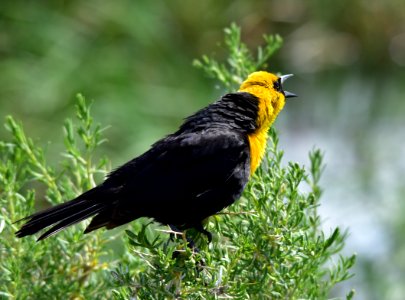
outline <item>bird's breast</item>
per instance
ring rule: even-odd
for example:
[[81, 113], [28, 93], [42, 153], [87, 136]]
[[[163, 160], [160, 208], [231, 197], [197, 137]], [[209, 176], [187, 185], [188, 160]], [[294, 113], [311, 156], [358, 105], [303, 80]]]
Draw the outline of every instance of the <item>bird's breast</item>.
[[267, 135], [267, 130], [258, 130], [253, 133], [248, 135], [250, 152], [250, 174], [252, 175], [256, 170], [260, 164], [261, 161], [265, 153], [267, 143], [268, 133]]

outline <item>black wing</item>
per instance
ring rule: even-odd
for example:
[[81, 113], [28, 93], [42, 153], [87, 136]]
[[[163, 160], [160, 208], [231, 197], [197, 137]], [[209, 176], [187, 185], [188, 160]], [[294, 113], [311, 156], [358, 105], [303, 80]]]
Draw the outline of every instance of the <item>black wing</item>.
[[89, 227], [88, 232], [101, 226], [112, 228], [128, 222], [142, 216], [151, 217], [162, 223], [177, 225], [186, 228], [198, 224], [204, 219], [231, 204], [239, 197], [249, 177], [250, 169], [249, 147], [246, 135], [233, 131], [225, 131], [217, 129], [211, 129], [200, 132], [183, 134], [178, 136], [170, 136], [154, 145], [148, 152], [111, 173], [104, 186], [114, 186], [117, 190], [115, 204], [110, 211], [95, 217]]

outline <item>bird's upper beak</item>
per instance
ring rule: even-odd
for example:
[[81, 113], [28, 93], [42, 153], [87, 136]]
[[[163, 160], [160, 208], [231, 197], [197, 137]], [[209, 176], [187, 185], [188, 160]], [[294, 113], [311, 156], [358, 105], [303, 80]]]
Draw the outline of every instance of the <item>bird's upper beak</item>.
[[[288, 74], [280, 76], [281, 86], [283, 86], [284, 82], [289, 78], [295, 75], [292, 74]], [[286, 91], [283, 89], [284, 91], [285, 98], [290, 98], [297, 97], [297, 95], [293, 93]]]

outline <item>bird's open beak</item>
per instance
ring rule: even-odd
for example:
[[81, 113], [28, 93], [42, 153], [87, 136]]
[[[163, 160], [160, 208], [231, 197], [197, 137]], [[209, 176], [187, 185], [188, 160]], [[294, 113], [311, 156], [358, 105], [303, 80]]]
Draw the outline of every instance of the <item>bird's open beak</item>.
[[[291, 74], [286, 74], [288, 75], [284, 75], [280, 76], [281, 85], [283, 86], [284, 82], [289, 78], [295, 75]], [[284, 94], [286, 98], [290, 98], [297, 97], [297, 95], [295, 94], [284, 90]]]

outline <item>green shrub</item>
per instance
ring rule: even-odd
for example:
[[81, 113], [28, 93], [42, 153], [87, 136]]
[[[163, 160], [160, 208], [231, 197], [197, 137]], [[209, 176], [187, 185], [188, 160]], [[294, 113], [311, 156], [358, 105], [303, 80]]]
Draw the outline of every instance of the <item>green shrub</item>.
[[81, 297], [87, 299], [100, 297], [109, 290], [109, 283], [104, 279], [101, 271], [106, 266], [99, 262], [99, 257], [103, 255], [102, 246], [106, 241], [101, 232], [84, 236], [78, 227], [36, 244], [34, 236], [21, 239], [14, 238], [14, 233], [22, 223], [13, 223], [33, 212], [38, 205], [55, 204], [74, 198], [78, 194], [95, 185], [94, 175], [106, 173], [107, 159], [102, 159], [95, 163], [93, 161], [93, 153], [103, 140], [100, 138], [101, 130], [99, 126], [94, 127], [89, 108], [79, 94], [77, 108], [78, 125], [74, 125], [70, 119], [66, 121], [64, 127], [66, 151], [57, 170], [48, 165], [43, 150], [34, 144], [32, 140], [26, 136], [21, 125], [10, 116], [6, 119], [6, 127], [12, 135], [13, 139], [7, 142], [0, 142], [1, 155], [0, 168], [0, 199], [1, 207], [0, 226], [1, 230], [0, 243], [0, 296], [9, 299], [66, 299], [67, 294], [70, 298]]

